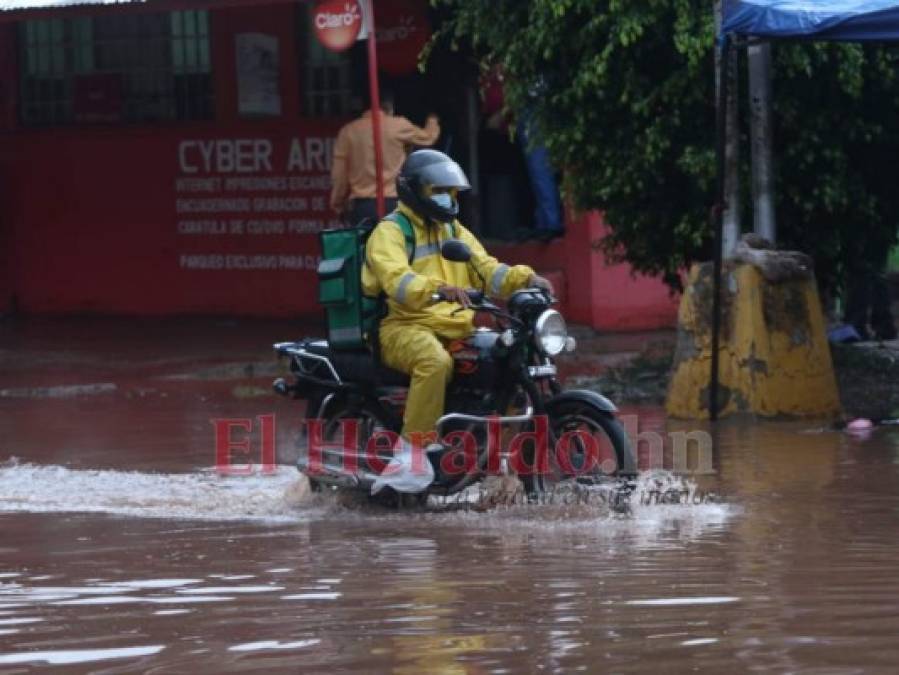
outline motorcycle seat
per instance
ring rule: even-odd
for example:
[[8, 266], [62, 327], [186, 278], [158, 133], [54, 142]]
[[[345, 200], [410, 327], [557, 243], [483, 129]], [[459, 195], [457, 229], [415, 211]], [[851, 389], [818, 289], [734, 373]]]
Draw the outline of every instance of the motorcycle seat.
[[325, 340], [317, 340], [304, 343], [305, 349], [309, 352], [329, 359], [342, 380], [353, 383], [374, 386], [385, 386], [408, 387], [410, 382], [409, 376], [403, 373], [375, 363], [370, 352], [366, 349], [354, 350], [332, 350]]

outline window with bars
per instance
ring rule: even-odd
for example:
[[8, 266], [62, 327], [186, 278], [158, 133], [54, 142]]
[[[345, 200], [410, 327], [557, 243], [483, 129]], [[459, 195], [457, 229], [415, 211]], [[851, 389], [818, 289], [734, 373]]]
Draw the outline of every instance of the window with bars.
[[299, 7], [299, 35], [301, 91], [303, 107], [302, 112], [305, 117], [349, 116], [352, 112], [352, 73], [350, 51], [335, 53], [322, 46], [315, 34], [313, 23], [314, 6], [309, 3]]
[[131, 14], [24, 21], [19, 27], [21, 75], [20, 118], [25, 126], [42, 126], [100, 122], [132, 122], [166, 120], [200, 120], [213, 118], [213, 98], [209, 38], [208, 11], [190, 10], [152, 14]]

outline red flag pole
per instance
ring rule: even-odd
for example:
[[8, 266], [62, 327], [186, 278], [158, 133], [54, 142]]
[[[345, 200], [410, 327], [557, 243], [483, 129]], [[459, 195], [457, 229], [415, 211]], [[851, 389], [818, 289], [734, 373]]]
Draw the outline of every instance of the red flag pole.
[[368, 57], [370, 97], [371, 101], [372, 125], [375, 158], [376, 190], [376, 199], [378, 218], [385, 216], [385, 203], [383, 180], [383, 154], [381, 130], [380, 105], [380, 99], [376, 47], [375, 22], [373, 10], [373, 0], [363, 0], [367, 3], [368, 29]]

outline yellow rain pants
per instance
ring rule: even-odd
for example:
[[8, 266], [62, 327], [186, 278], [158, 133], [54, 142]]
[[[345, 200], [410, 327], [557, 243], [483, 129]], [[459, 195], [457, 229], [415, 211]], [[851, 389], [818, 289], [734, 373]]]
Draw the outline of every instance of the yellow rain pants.
[[[410, 267], [404, 236], [398, 224], [382, 220], [370, 236], [366, 248], [366, 262], [362, 275], [363, 292], [372, 297], [383, 291], [388, 297], [388, 314], [380, 324], [381, 357], [385, 365], [410, 375], [412, 379], [405, 412], [403, 435], [408, 438], [412, 432], [432, 432], [444, 408], [445, 387], [452, 377], [453, 361], [443, 344], [449, 340], [464, 338], [473, 331], [473, 311], [455, 312], [460, 306], [449, 302], [434, 303], [430, 297], [442, 285], [486, 290], [490, 296], [502, 297], [524, 287], [534, 272], [526, 265], [508, 266], [490, 256], [473, 234], [459, 223], [428, 225], [404, 204], [397, 209], [412, 223], [415, 237], [415, 256]], [[440, 243], [454, 235], [471, 247], [472, 257], [469, 263], [450, 262], [440, 256]]]
[[410, 440], [410, 434], [418, 432], [426, 434], [434, 430], [437, 419], [444, 413], [445, 390], [453, 374], [453, 360], [441, 341], [429, 328], [392, 324], [383, 326], [380, 334], [382, 362], [391, 368], [408, 374], [412, 377], [404, 416], [403, 435]]

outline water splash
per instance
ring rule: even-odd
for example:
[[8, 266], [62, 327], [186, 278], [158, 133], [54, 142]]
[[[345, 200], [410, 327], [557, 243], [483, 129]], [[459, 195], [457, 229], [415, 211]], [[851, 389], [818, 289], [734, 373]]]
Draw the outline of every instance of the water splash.
[[[623, 510], [616, 501], [621, 490], [614, 484], [600, 485], [584, 490], [566, 484], [534, 503], [529, 502], [524, 493], [508, 502], [496, 504], [485, 510], [475, 508], [479, 500], [478, 485], [466, 493], [444, 500], [432, 498], [430, 510], [415, 512], [381, 512], [378, 519], [426, 523], [433, 527], [499, 531], [508, 536], [538, 532], [541, 537], [570, 537], [614, 540], [618, 543], [639, 548], [662, 548], [675, 547], [725, 527], [741, 509], [712, 493], [705, 492], [691, 479], [658, 469], [640, 474]], [[354, 514], [361, 520], [371, 516], [370, 507], [344, 512], [343, 518], [350, 518]]]
[[677, 546], [724, 527], [739, 511], [738, 507], [725, 501], [720, 495], [704, 490], [692, 479], [663, 470], [652, 470], [638, 475], [635, 488], [629, 499], [630, 532], [636, 539], [647, 547], [672, 545]]
[[281, 467], [272, 475], [221, 476], [210, 470], [187, 474], [140, 473], [105, 470], [73, 470], [58, 466], [43, 466], [12, 461], [0, 465], [0, 512], [94, 512], [140, 517], [221, 521], [244, 520], [272, 523], [294, 523], [320, 519], [366, 522], [370, 518], [397, 520], [411, 526], [419, 525], [512, 531], [539, 530], [547, 534], [575, 532], [593, 537], [626, 535], [630, 540], [651, 546], [663, 541], [691, 539], [725, 524], [735, 512], [734, 506], [712, 500], [690, 480], [668, 472], [656, 471], [641, 473], [624, 514], [609, 507], [614, 488], [607, 486], [587, 494], [561, 491], [534, 505], [525, 498], [482, 511], [470, 508], [477, 499], [477, 488], [449, 504], [432, 499], [429, 510], [386, 510], [369, 504], [365, 498], [351, 502], [331, 492], [310, 494], [304, 479], [292, 467]]
[[289, 491], [298, 480], [296, 469], [284, 467], [272, 474], [233, 477], [221, 476], [212, 471], [186, 474], [143, 473], [106, 470], [73, 470], [60, 466], [46, 466], [10, 461], [0, 465], [0, 512], [83, 512], [106, 513], [140, 517], [215, 520], [252, 520], [282, 522], [295, 522], [309, 519], [309, 509], [298, 509], [296, 503], [289, 498]]

